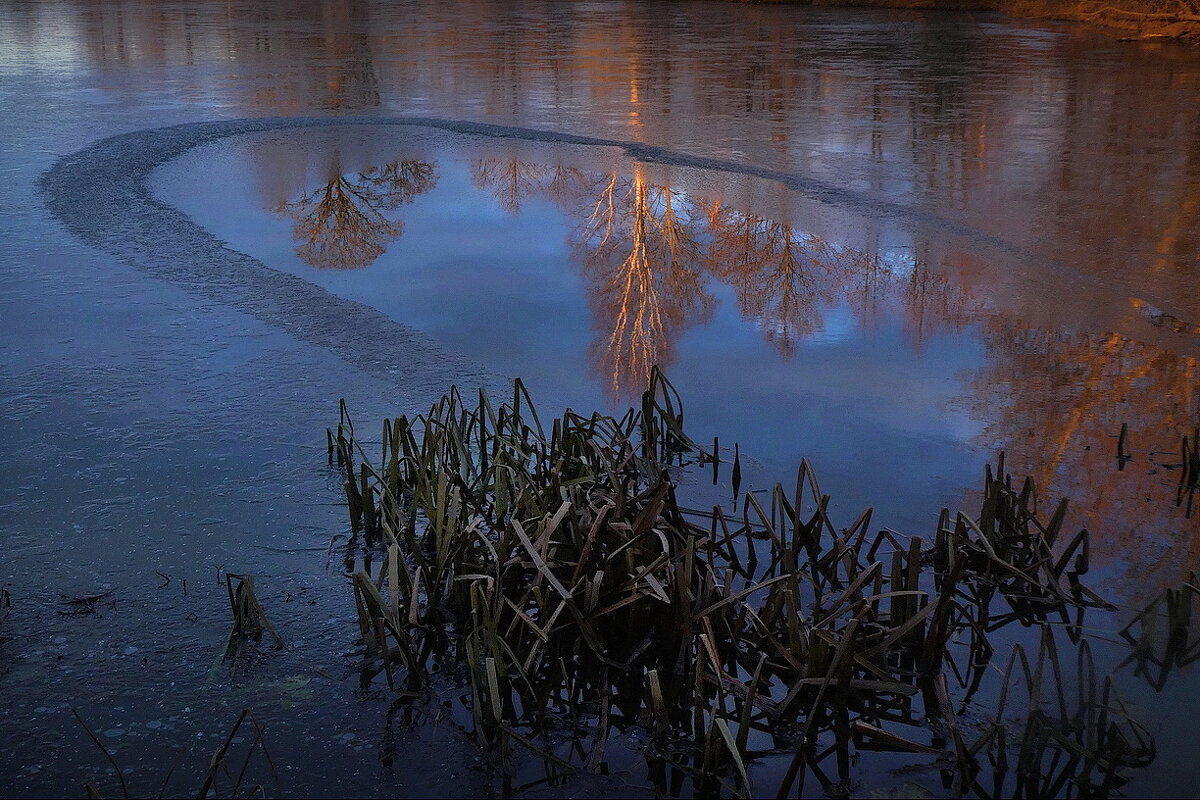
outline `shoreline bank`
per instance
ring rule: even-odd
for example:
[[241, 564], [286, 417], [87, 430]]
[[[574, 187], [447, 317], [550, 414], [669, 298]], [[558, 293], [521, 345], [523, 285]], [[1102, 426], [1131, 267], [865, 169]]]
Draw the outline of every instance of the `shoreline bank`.
[[1013, 18], [1083, 23], [1113, 32], [1124, 32], [1116, 39], [1132, 41], [1164, 40], [1200, 45], [1200, 4], [1193, 0], [1075, 0], [1066, 3], [1053, 0], [742, 0], [746, 2], [782, 3], [823, 7], [851, 7], [972, 12], [996, 12]]

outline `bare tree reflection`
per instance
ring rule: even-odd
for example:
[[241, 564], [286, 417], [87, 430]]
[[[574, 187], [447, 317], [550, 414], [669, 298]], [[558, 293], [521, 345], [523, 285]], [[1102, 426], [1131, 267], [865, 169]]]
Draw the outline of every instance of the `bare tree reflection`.
[[619, 401], [624, 391], [639, 392], [645, 387], [653, 367], [668, 365], [673, 359], [673, 342], [683, 328], [709, 320], [716, 301], [704, 288], [706, 280], [701, 270], [700, 222], [691, 212], [690, 201], [667, 187], [650, 185], [637, 168], [628, 180], [614, 173], [596, 181], [590, 212], [575, 234], [574, 248], [580, 257], [590, 285], [589, 300], [601, 338], [593, 345], [594, 368], [609, 379], [613, 401]]
[[845, 297], [865, 327], [881, 315], [901, 311], [909, 336], [919, 343], [924, 337], [966, 324], [981, 308], [968, 294], [923, 261], [901, 261], [836, 245], [784, 223], [747, 213], [649, 180], [644, 166], [637, 165], [629, 176], [616, 172], [598, 174], [512, 158], [477, 160], [473, 165], [473, 183], [492, 193], [504, 210], [516, 215], [532, 195], [554, 201], [577, 224], [570, 235], [570, 247], [582, 266], [598, 336], [592, 347], [593, 368], [609, 382], [614, 403], [641, 391], [653, 366], [668, 367], [674, 358], [674, 342], [687, 327], [711, 320], [716, 302], [707, 285], [713, 278], [734, 288], [740, 313], [758, 326], [767, 342], [786, 358], [792, 357], [804, 339], [821, 330], [826, 308]]
[[582, 192], [587, 190], [590, 182], [587, 173], [580, 169], [556, 165], [550, 172], [549, 181], [546, 186], [550, 198], [560, 203], [569, 202], [572, 197], [576, 197]]
[[944, 331], [957, 331], [982, 315], [985, 310], [983, 301], [973, 296], [945, 273], [935, 270], [929, 260], [921, 258], [914, 261], [900, 290], [905, 312], [905, 331], [909, 340], [918, 351], [928, 337]]
[[741, 314], [757, 322], [765, 337], [784, 357], [793, 357], [799, 341], [821, 329], [820, 306], [832, 299], [839, 258], [837, 250], [823, 240], [802, 234], [789, 225], [730, 210], [714, 202], [708, 217], [712, 242], [708, 256], [712, 271], [735, 288]]
[[403, 227], [399, 221], [389, 219], [384, 213], [411, 202], [419, 195], [432, 189], [438, 181], [436, 164], [420, 161], [393, 161], [381, 167], [376, 167], [348, 176], [335, 169], [336, 175], [320, 188], [303, 194], [296, 200], [283, 203], [279, 210], [295, 218], [294, 237], [300, 243], [295, 252], [301, 259], [314, 267], [347, 269], [364, 267], [379, 257], [393, 240], [401, 235]]
[[513, 215], [519, 214], [525, 197], [534, 193], [545, 191], [547, 187], [546, 181], [552, 172], [542, 164], [513, 158], [508, 160], [492, 159], [480, 159], [474, 162], [472, 169], [473, 183], [477, 188], [490, 190], [505, 211]]

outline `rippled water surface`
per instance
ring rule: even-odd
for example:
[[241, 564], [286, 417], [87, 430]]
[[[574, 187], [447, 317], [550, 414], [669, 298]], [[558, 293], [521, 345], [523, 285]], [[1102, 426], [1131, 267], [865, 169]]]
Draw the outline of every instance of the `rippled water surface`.
[[[693, 435], [738, 442], [756, 481], [784, 479], [808, 456], [844, 523], [872, 504], [882, 525], [925, 536], [942, 507], [971, 508], [984, 465], [1006, 450], [1010, 472], [1033, 475], [1046, 500], [1072, 498], [1071, 525], [1090, 529], [1096, 586], [1123, 609], [1102, 624], [1104, 636], [1197, 564], [1197, 522], [1177, 493], [1180, 440], [1200, 424], [1196, 361], [1200, 345], [1200, 52], [1171, 45], [1119, 43], [1096, 31], [986, 16], [706, 3], [9, 3], [0, 10], [0, 403], [0, 533], [8, 555], [0, 579], [13, 604], [0, 610], [0, 794], [71, 794], [89, 779], [118, 792], [106, 762], [69, 713], [74, 707], [125, 766], [133, 790], [154, 791], [177, 749], [190, 740], [178, 786], [198, 771], [243, 704], [268, 721], [285, 794], [420, 795], [435, 790], [474, 795], [496, 788], [455, 711], [433, 725], [397, 725], [382, 687], [357, 682], [351, 602], [328, 541], [345, 527], [335, 477], [325, 471], [323, 432], [344, 396], [361, 420], [423, 410], [449, 383], [502, 385], [521, 375], [547, 406], [612, 409], [630, 402], [650, 364], [662, 364], [683, 394]], [[1184, 744], [1194, 736], [1195, 665], [1174, 671], [1160, 693], [1125, 667], [1119, 683], [1159, 739], [1159, 760], [1134, 777], [1134, 794], [1193, 793], [1197, 773]], [[229, 670], [215, 668], [229, 615], [219, 570], [250, 572], [290, 647]], [[585, 791], [636, 794], [645, 774], [629, 773], [581, 785]], [[345, 118], [346, 125], [275, 124], [288, 117]], [[62, 600], [104, 594], [90, 614]], [[246, 118], [255, 125], [201, 128], [198, 123]], [[928, 792], [944, 791], [933, 772], [915, 778]], [[863, 772], [864, 786], [908, 781]], [[1132, 460], [1116, 459], [1123, 424]]]

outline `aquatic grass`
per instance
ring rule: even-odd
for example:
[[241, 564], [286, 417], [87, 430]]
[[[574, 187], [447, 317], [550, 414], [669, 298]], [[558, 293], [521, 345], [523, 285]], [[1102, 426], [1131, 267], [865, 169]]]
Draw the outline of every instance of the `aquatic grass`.
[[[114, 770], [120, 783], [123, 798], [129, 798], [128, 785], [123, 771], [110, 752], [85, 722], [76, 709], [72, 708], [71, 713], [90, 739], [101, 751]], [[88, 798], [96, 798], [100, 795], [94, 784], [86, 783], [85, 790]]]
[[251, 575], [244, 575], [225, 573], [225, 583], [229, 599], [233, 621], [230, 632], [218, 663], [235, 655], [240, 646], [250, 640], [260, 640], [264, 631], [269, 634], [276, 648], [283, 649], [285, 644], [266, 614], [254, 591], [255, 576]]
[[[1004, 673], [999, 702], [990, 722], [970, 749], [972, 753], [983, 753], [992, 768], [991, 797], [1106, 797], [1126, 782], [1120, 770], [1148, 766], [1156, 755], [1151, 735], [1136, 721], [1117, 692], [1111, 676], [1098, 678], [1090, 646], [1083, 640], [1074, 660], [1065, 662], [1074, 672], [1066, 679], [1051, 625], [1043, 625], [1035, 659], [1031, 665], [1025, 646], [1016, 644]], [[1025, 687], [1025, 711], [1010, 719], [1004, 715], [1015, 703], [1019, 684]], [[1011, 771], [1015, 786], [1006, 787]]]
[[[277, 770], [266, 743], [264, 727], [250, 709], [243, 709], [221, 745], [211, 757], [206, 775], [197, 796], [201, 798], [222, 796], [234, 799], [242, 796], [241, 791], [256, 752], [260, 752], [270, 771], [273, 780], [278, 783]], [[246, 747], [235, 775], [231, 766], [235, 763], [231, 753], [245, 737], [239, 738], [238, 733], [247, 722], [253, 729], [253, 737]], [[265, 798], [266, 792], [262, 784], [255, 784], [245, 793], [244, 797], [252, 797], [257, 794]], [[222, 776], [228, 781], [227, 788], [222, 792]]]
[[[278, 774], [272, 757], [266, 743], [264, 726], [249, 708], [242, 710], [223, 742], [212, 755], [196, 796], [201, 799], [211, 797], [217, 798], [266, 797], [266, 788], [259, 782], [243, 793], [242, 788], [251, 770], [255, 754], [259, 753], [269, 769], [273, 781], [278, 785]], [[116, 759], [84, 721], [78, 711], [72, 708], [71, 713], [114, 770], [120, 784], [121, 796], [127, 800], [131, 795], [125, 775]], [[152, 796], [160, 798], [166, 797], [172, 777], [189, 749], [185, 743], [165, 773], [158, 792]], [[83, 786], [88, 800], [98, 800], [101, 796], [96, 783], [88, 782]], [[246, 737], [238, 734], [248, 723], [255, 732], [249, 744], [243, 746]], [[240, 766], [236, 766], [235, 755], [240, 756]], [[139, 793], [135, 796], [151, 796], [149, 793]]]
[[1200, 659], [1200, 636], [1192, 629], [1194, 604], [1200, 593], [1200, 582], [1193, 570], [1179, 586], [1164, 589], [1120, 631], [1120, 635], [1130, 646], [1131, 652], [1120, 666], [1133, 664], [1135, 675], [1141, 676], [1157, 691], [1162, 691], [1172, 670], [1188, 666]]
[[[1002, 463], [988, 468], [979, 516], [941, 514], [932, 544], [871, 527], [870, 508], [844, 529], [835, 525], [811, 464], [802, 460], [792, 487], [742, 493], [739, 449], [732, 470], [734, 506], [700, 510], [679, 504], [677, 480], [691, 466], [721, 463], [717, 440], [708, 454], [684, 433], [682, 401], [662, 373], [655, 369], [639, 406], [620, 417], [567, 412], [543, 423], [521, 381], [515, 382], [512, 401], [496, 406], [482, 390], [470, 402], [454, 387], [424, 415], [383, 421], [379, 459], [369, 458], [343, 403], [337, 428], [327, 432], [328, 457], [341, 473], [352, 538], [365, 556], [350, 574], [364, 655], [406, 699], [443, 682], [459, 683], [468, 694], [473, 729], [513, 789], [513, 750], [521, 748], [561, 773], [603, 769], [610, 735], [639, 727], [652, 735], [646, 756], [653, 772], [686, 774], [699, 794], [751, 794], [756, 759], [790, 753], [777, 794], [787, 796], [811, 775], [833, 795], [844, 791], [857, 753], [879, 748], [933, 757], [954, 773], [954, 792], [992, 796], [978, 781], [981, 750], [992, 745], [999, 722], [974, 744], [956, 716], [951, 682], [970, 700], [987, 676], [995, 651], [989, 635], [1011, 622], [1063, 625], [1075, 647], [1086, 608], [1108, 605], [1080, 581], [1088, 569], [1088, 532], [1065, 536], [1065, 502], [1043, 523], [1032, 480], [1015, 488]], [[1116, 718], [1106, 704], [1104, 714], [1072, 715], [1068, 734], [1031, 717], [1046, 733], [1014, 762], [1029, 774], [1048, 758], [1058, 778], [1040, 788], [1114, 786], [1117, 771], [1143, 762], [1115, 749], [1113, 734], [1093, 729]], [[1058, 676], [1058, 650], [1039, 650], [1037, 677], [1048, 662]], [[559, 736], [564, 727], [588, 732], [565, 748]], [[1061, 764], [1047, 750], [1069, 748], [1073, 756]]]

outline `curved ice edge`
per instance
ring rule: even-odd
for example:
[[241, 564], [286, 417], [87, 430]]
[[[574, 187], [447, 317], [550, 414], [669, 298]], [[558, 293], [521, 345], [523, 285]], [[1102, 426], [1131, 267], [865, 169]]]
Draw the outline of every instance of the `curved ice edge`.
[[358, 126], [408, 126], [491, 138], [615, 148], [640, 161], [752, 176], [775, 181], [823, 203], [850, 207], [859, 212], [927, 224], [986, 246], [1016, 252], [1010, 244], [974, 229], [911, 208], [794, 174], [741, 163], [695, 156], [645, 144], [543, 130], [431, 118], [362, 116], [259, 118], [191, 123], [115, 135], [58, 160], [38, 179], [47, 208], [77, 237], [142, 271], [249, 314], [305, 342], [325, 347], [368, 374], [444, 390], [451, 381], [467, 386], [505, 386], [507, 380], [449, 348], [432, 337], [359, 302], [340, 298], [303, 278], [271, 269], [259, 260], [230, 248], [177, 209], [155, 198], [149, 186], [149, 175], [158, 167], [200, 145], [241, 134], [312, 127]]

